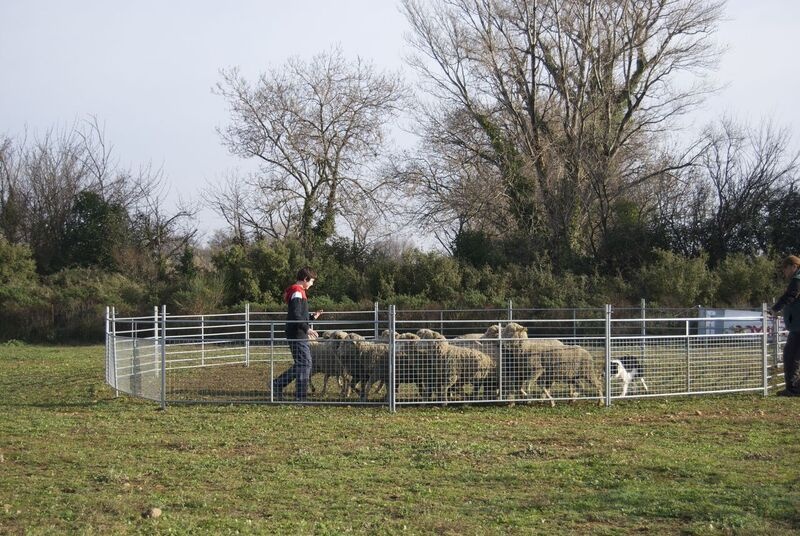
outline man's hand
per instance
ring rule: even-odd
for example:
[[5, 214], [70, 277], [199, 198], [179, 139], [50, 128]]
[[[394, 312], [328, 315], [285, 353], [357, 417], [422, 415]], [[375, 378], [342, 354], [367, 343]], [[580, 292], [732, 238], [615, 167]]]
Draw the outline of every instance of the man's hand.
[[322, 314], [324, 312], [321, 308], [320, 310], [314, 312], [314, 320], [318, 319]]
[[313, 329], [309, 329], [308, 331], [308, 335], [309, 339], [317, 339], [318, 337], [318, 333]]

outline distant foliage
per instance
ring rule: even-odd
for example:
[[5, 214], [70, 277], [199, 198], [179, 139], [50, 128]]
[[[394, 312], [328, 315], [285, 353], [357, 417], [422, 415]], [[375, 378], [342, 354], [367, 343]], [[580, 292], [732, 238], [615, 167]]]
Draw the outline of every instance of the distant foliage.
[[641, 296], [647, 299], [650, 304], [663, 307], [683, 307], [710, 303], [716, 292], [719, 282], [719, 277], [708, 268], [708, 260], [705, 256], [694, 258], [687, 258], [668, 251], [660, 250], [656, 252], [654, 261], [641, 267], [636, 275]]

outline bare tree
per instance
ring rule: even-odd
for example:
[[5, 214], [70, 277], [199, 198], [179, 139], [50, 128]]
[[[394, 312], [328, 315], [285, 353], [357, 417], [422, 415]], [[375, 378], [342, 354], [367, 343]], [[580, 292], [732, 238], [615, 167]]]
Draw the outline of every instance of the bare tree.
[[278, 238], [283, 238], [291, 227], [289, 222], [279, 220], [287, 214], [278, 207], [274, 210], [269, 205], [264, 204], [258, 188], [257, 179], [231, 174], [221, 183], [208, 185], [203, 192], [203, 199], [207, 206], [211, 207], [214, 211], [225, 219], [231, 232], [231, 240], [235, 243], [243, 245], [250, 241], [256, 241], [265, 237]]
[[384, 149], [386, 124], [396, 114], [407, 93], [398, 76], [379, 72], [361, 60], [347, 62], [338, 49], [315, 56], [308, 62], [295, 58], [261, 76], [254, 84], [247, 83], [236, 68], [224, 70], [216, 91], [229, 102], [232, 121], [220, 131], [222, 139], [232, 153], [245, 158], [258, 158], [262, 165], [257, 185], [258, 203], [264, 207], [261, 213], [271, 215], [264, 222], [276, 236], [285, 232], [285, 226], [297, 226], [293, 230], [310, 249], [316, 240], [325, 240], [335, 232], [337, 216], [352, 215], [343, 200], [345, 196], [359, 199], [359, 210], [365, 204], [377, 212], [383, 209], [377, 194], [388, 185], [386, 180], [372, 174], [370, 164], [374, 163]]
[[21, 161], [15, 148], [13, 140], [4, 136], [0, 140], [0, 232], [12, 243], [21, 242], [24, 224], [23, 210], [25, 201], [22, 197], [21, 172]]
[[681, 114], [691, 109], [709, 91], [707, 86], [682, 87], [676, 82], [679, 73], [702, 72], [713, 66], [718, 54], [710, 39], [721, 13], [722, 2], [681, 0], [443, 0], [430, 2], [403, 0], [403, 8], [412, 28], [411, 43], [420, 54], [410, 60], [425, 78], [430, 95], [450, 106], [463, 108], [488, 141], [508, 199], [509, 213], [521, 230], [528, 232], [537, 227], [551, 234], [551, 242], [564, 256], [591, 248], [591, 233], [604, 226], [615, 200], [635, 186], [685, 162], [663, 164], [641, 152], [657, 144], [659, 135]]
[[25, 137], [16, 142], [7, 138], [0, 144], [0, 230], [12, 241], [29, 244], [40, 272], [47, 273], [61, 268], [64, 261], [61, 250], [64, 232], [79, 194], [89, 192], [96, 194], [107, 204], [120, 207], [130, 213], [153, 198], [161, 182], [161, 172], [146, 165], [134, 170], [121, 167], [113, 155], [113, 148], [105, 141], [105, 134], [97, 119], [93, 117], [81, 124], [61, 129], [50, 129], [30, 142]]
[[499, 236], [508, 230], [509, 201], [490, 146], [483, 132], [471, 123], [463, 110], [428, 110], [421, 116], [426, 118], [423, 141], [415, 153], [405, 155], [394, 171], [401, 180], [414, 203], [415, 223], [431, 234], [439, 244], [447, 250], [451, 248], [456, 236], [466, 230], [479, 230], [490, 236]]
[[775, 128], [771, 123], [764, 123], [756, 130], [728, 118], [708, 127], [702, 137], [705, 148], [690, 171], [682, 178], [692, 185], [693, 190], [688, 198], [689, 206], [683, 209], [691, 220], [685, 232], [696, 237], [697, 244], [708, 252], [712, 262], [719, 262], [731, 253], [760, 254], [769, 246], [764, 239], [768, 209], [797, 178], [799, 154], [788, 149], [791, 138], [787, 130]]
[[187, 246], [193, 245], [197, 230], [194, 223], [194, 217], [198, 209], [181, 201], [173, 211], [165, 208], [166, 190], [160, 180], [149, 195], [139, 200], [136, 206], [131, 208], [131, 241], [127, 248], [121, 249], [118, 253], [120, 265], [124, 266], [126, 272], [145, 280], [153, 287], [160, 281], [165, 281], [174, 271], [181, 255]]

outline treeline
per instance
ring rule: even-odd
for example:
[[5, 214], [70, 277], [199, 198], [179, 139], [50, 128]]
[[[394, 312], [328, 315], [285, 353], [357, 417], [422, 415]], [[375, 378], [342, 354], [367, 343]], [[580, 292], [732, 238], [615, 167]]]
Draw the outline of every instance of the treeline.
[[[149, 314], [157, 303], [182, 313], [240, 310], [246, 302], [268, 309], [281, 308], [281, 293], [299, 265], [310, 264], [321, 274], [314, 295], [315, 307], [370, 308], [375, 300], [404, 307], [498, 307], [511, 299], [520, 307], [571, 307], [638, 304], [643, 297], [653, 306], [755, 306], [781, 293], [774, 266], [782, 255], [800, 252], [800, 190], [797, 186], [798, 157], [788, 132], [766, 122], [754, 126], [723, 117], [692, 136], [679, 130], [682, 119], [713, 92], [696, 74], [708, 75], [720, 52], [713, 39], [725, 2], [697, 0], [651, 3], [628, 0], [609, 2], [498, 0], [481, 2], [401, 0], [415, 56], [409, 62], [422, 80], [415, 93], [398, 74], [381, 71], [362, 59], [349, 60], [336, 48], [305, 61], [296, 57], [249, 82], [236, 68], [223, 69], [216, 92], [230, 108], [230, 122], [220, 129], [221, 141], [233, 155], [259, 162], [258, 172], [232, 176], [203, 192], [202, 199], [228, 223], [204, 246], [197, 241], [193, 208], [165, 209], [160, 171], [119, 167], [97, 121], [33, 139], [0, 139], [0, 338], [59, 340], [98, 338], [105, 304], [114, 304], [121, 314]], [[390, 143], [390, 127], [409, 110], [421, 143], [402, 152]], [[411, 231], [420, 244], [438, 244], [441, 252], [420, 251], [397, 238]]]
[[121, 267], [113, 271], [99, 264], [67, 267], [49, 275], [39, 274], [29, 245], [13, 245], [0, 236], [0, 339], [19, 339], [35, 341], [100, 341], [106, 304], [113, 304], [120, 315], [151, 315], [154, 304], [166, 304], [171, 313], [193, 314], [243, 310], [245, 302], [260, 310], [283, 310], [282, 293], [296, 267], [310, 263], [318, 268], [319, 279], [312, 298], [314, 306], [332, 310], [371, 310], [374, 301], [406, 308], [504, 308], [510, 298], [517, 307], [594, 307], [609, 303], [619, 306], [637, 306], [642, 297], [652, 306], [685, 308], [700, 304], [708, 306], [752, 307], [777, 295], [783, 287], [776, 277], [775, 260], [764, 256], [729, 255], [712, 270], [705, 255], [692, 258], [664, 250], [651, 251], [649, 262], [637, 266], [628, 277], [600, 271], [600, 265], [587, 263], [584, 271], [558, 271], [546, 263], [523, 264], [510, 262], [501, 265], [479, 264], [444, 254], [413, 249], [393, 250], [382, 245], [367, 251], [357, 251], [348, 240], [336, 240], [324, 246], [314, 259], [308, 257], [298, 241], [260, 242], [249, 245], [231, 244], [200, 251], [189, 245], [165, 266], [159, 279], [142, 279]]

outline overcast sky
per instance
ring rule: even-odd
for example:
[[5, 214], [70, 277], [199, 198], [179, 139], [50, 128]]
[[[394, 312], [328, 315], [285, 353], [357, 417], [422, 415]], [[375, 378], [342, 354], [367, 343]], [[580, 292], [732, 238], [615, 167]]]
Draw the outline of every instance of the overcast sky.
[[[66, 127], [96, 115], [123, 166], [134, 167], [149, 163], [162, 168], [169, 188], [169, 203], [174, 203], [179, 195], [188, 201], [198, 201], [206, 183], [219, 180], [234, 169], [249, 167], [222, 148], [215, 128], [224, 125], [228, 117], [225, 100], [211, 92], [222, 67], [240, 66], [245, 77], [251, 78], [294, 55], [306, 58], [339, 45], [347, 58], [361, 57], [384, 69], [401, 70], [408, 50], [403, 39], [408, 27], [394, 0], [278, 0], [228, 1], [0, 0], [0, 134], [17, 137], [27, 129], [29, 138], [52, 127]], [[728, 0], [726, 19], [719, 28], [718, 42], [729, 47], [716, 74], [716, 81], [727, 86], [692, 117], [699, 123], [724, 113], [756, 123], [767, 117], [791, 131], [796, 148], [800, 137], [800, 80], [795, 53], [800, 26], [800, 0]], [[207, 235], [224, 224], [212, 212], [201, 210], [199, 228]]]

